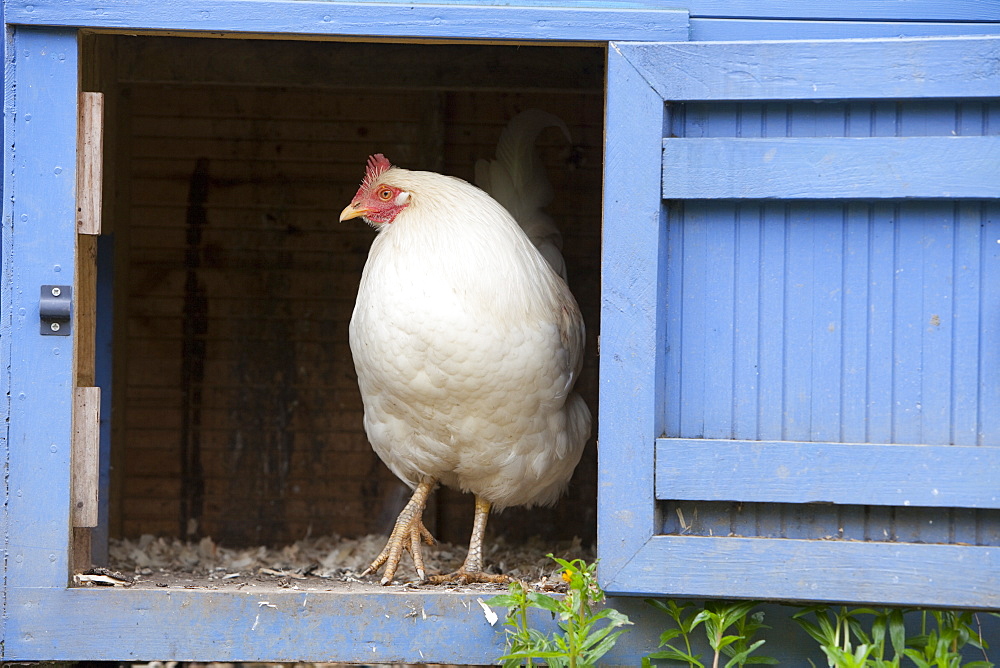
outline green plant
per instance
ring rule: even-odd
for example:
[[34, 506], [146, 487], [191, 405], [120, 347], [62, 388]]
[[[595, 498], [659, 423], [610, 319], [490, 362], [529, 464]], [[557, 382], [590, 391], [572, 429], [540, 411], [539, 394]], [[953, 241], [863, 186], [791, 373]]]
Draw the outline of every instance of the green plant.
[[762, 656], [751, 656], [753, 652], [765, 643], [764, 639], [753, 641], [754, 637], [760, 629], [771, 628], [763, 624], [764, 614], [763, 610], [749, 614], [756, 603], [732, 604], [737, 606], [748, 605], [746, 611], [737, 615], [733, 625], [736, 631], [736, 640], [721, 650], [732, 659], [726, 666], [733, 665], [733, 659], [738, 666], [751, 665], [775, 665], [779, 662], [772, 657]]
[[[985, 659], [985, 650], [989, 647], [973, 627], [974, 613], [967, 611], [923, 611], [920, 635], [910, 639], [904, 653], [918, 668], [957, 668], [961, 665], [965, 668], [991, 668], [994, 664]], [[962, 664], [961, 651], [967, 644], [984, 651], [984, 660]], [[928, 615], [935, 620], [936, 628], [928, 629]]]
[[[663, 632], [660, 637], [659, 647], [664, 649], [650, 654], [642, 659], [642, 668], [649, 668], [653, 665], [651, 659], [658, 659], [685, 662], [691, 667], [704, 668], [704, 664], [700, 662], [701, 654], [696, 655], [692, 654], [691, 643], [691, 635], [693, 631], [704, 619], [693, 603], [687, 602], [681, 605], [672, 600], [662, 601], [654, 599], [645, 599], [646, 603], [660, 610], [666, 614], [673, 620], [677, 627]], [[679, 637], [684, 641], [684, 649], [677, 648], [670, 642]]]
[[[646, 602], [666, 613], [678, 627], [666, 630], [660, 637], [661, 650], [650, 654], [643, 658], [643, 668], [650, 668], [653, 659], [686, 662], [690, 667], [704, 668], [700, 654], [694, 655], [691, 649], [691, 634], [696, 627], [703, 623], [709, 644], [714, 653], [711, 667], [718, 668], [722, 655], [729, 657], [724, 668], [757, 664], [776, 664], [776, 660], [770, 657], [752, 655], [765, 641], [752, 639], [758, 630], [767, 628], [763, 623], [763, 612], [749, 614], [758, 603], [750, 601], [739, 602], [709, 601], [700, 612], [690, 603], [679, 605], [673, 601], [662, 602], [648, 598]], [[679, 648], [669, 643], [679, 637], [684, 641], [684, 649]], [[736, 633], [726, 634], [732, 627]]]
[[[853, 610], [843, 607], [834, 612], [827, 606], [807, 606], [792, 617], [820, 646], [828, 661], [828, 665], [840, 668], [898, 668], [904, 647], [905, 629], [902, 610], [859, 608]], [[860, 615], [872, 615], [871, 632], [866, 632]], [[887, 636], [895, 656], [890, 660], [885, 658]], [[811, 614], [814, 620], [806, 619]]]
[[[986, 644], [973, 627], [975, 617], [973, 612], [923, 611], [921, 634], [907, 640], [904, 619], [904, 611], [899, 609], [841, 608], [835, 612], [825, 606], [809, 606], [792, 616], [806, 632], [818, 642], [828, 661], [829, 666], [837, 668], [899, 668], [904, 657], [908, 659], [918, 668], [993, 668], [985, 656]], [[961, 650], [967, 645], [984, 650], [984, 660], [962, 664]], [[887, 638], [894, 655], [891, 660], [885, 658]], [[936, 623], [934, 628], [928, 630], [928, 614]], [[870, 631], [862, 619], [871, 615]]]
[[[508, 613], [505, 623], [507, 630], [508, 652], [498, 659], [507, 668], [524, 664], [531, 666], [536, 658], [554, 668], [582, 668], [592, 666], [613, 647], [630, 622], [627, 616], [608, 606], [595, 612], [595, 606], [603, 602], [605, 597], [596, 580], [596, 562], [589, 565], [581, 559], [565, 560], [549, 555], [562, 568], [562, 577], [567, 583], [567, 594], [558, 598], [542, 593], [531, 591], [520, 581], [511, 582], [508, 594], [494, 597], [489, 601], [490, 605], [507, 607]], [[562, 632], [548, 636], [528, 625], [528, 608], [547, 610], [558, 619], [558, 625]]]

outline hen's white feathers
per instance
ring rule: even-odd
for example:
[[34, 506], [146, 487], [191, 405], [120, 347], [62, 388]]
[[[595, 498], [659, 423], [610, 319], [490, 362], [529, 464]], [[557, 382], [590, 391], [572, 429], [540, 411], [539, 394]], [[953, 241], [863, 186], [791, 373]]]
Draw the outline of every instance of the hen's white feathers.
[[[498, 507], [553, 503], [568, 483], [590, 433], [590, 413], [581, 397], [572, 390], [581, 368], [584, 339], [583, 318], [571, 293], [511, 215], [485, 192], [460, 179], [393, 167], [381, 175], [380, 182], [409, 193], [408, 205], [391, 223], [381, 225], [365, 266], [350, 327], [350, 342], [365, 408], [365, 428], [374, 449], [395, 474], [411, 486], [431, 479], [479, 496]], [[538, 132], [513, 132], [497, 155], [513, 155], [506, 170], [520, 183], [523, 155], [534, 155], [520, 144]]]
[[553, 192], [545, 167], [534, 148], [537, 137], [547, 127], [558, 127], [569, 142], [571, 140], [569, 131], [563, 120], [552, 114], [538, 109], [530, 109], [521, 113], [510, 122], [499, 138], [495, 160], [478, 159], [475, 166], [475, 180], [477, 185], [488, 193], [507, 209], [548, 262], [563, 279], [567, 278], [565, 264], [562, 254], [562, 236], [551, 217], [542, 209], [552, 201]]

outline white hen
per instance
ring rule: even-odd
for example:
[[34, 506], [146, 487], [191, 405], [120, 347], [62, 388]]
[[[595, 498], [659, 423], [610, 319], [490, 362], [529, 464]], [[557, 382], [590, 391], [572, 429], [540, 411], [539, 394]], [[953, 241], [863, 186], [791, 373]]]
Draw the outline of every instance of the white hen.
[[[365, 408], [365, 430], [376, 453], [415, 493], [399, 516], [385, 549], [366, 572], [373, 572], [385, 564], [383, 585], [393, 579], [403, 549], [409, 550], [421, 579], [425, 577], [419, 542], [433, 542], [422, 521], [422, 511], [437, 482], [476, 495], [476, 513], [468, 557], [459, 571], [433, 580], [496, 581], [498, 577], [483, 573], [482, 540], [490, 508], [553, 503], [564, 490], [589, 438], [591, 419], [587, 406], [573, 388], [581, 368], [585, 328], [578, 306], [567, 286], [504, 207], [480, 189], [457, 178], [393, 167], [382, 155], [371, 156], [363, 183], [340, 219], [362, 217], [378, 230], [365, 266], [350, 327], [350, 342]], [[503, 156], [489, 167], [490, 183], [503, 181], [507, 199], [521, 192], [539, 203], [550, 189], [541, 163], [533, 158], [533, 143], [541, 126], [516, 120], [501, 142], [515, 159], [505, 166]], [[540, 213], [537, 206], [521, 207], [525, 219]]]

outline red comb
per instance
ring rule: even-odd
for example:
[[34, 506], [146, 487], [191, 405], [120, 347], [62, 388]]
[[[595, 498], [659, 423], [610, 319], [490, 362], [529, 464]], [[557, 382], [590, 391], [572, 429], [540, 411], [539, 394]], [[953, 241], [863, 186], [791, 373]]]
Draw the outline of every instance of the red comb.
[[386, 171], [392, 167], [392, 164], [385, 158], [383, 154], [375, 154], [368, 157], [366, 173], [362, 183], [362, 188], [367, 188], [373, 186], [378, 178]]

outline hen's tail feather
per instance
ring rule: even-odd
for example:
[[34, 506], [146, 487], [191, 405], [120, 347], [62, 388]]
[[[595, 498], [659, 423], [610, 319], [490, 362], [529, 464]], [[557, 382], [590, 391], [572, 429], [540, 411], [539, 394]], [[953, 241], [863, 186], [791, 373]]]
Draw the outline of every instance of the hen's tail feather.
[[478, 160], [475, 166], [475, 182], [508, 210], [555, 271], [566, 279], [565, 263], [562, 254], [562, 236], [552, 219], [542, 209], [552, 201], [553, 191], [544, 166], [535, 149], [535, 142], [539, 134], [548, 127], [558, 127], [568, 141], [572, 141], [566, 123], [555, 115], [538, 109], [529, 109], [513, 118], [501, 134], [494, 160]]

